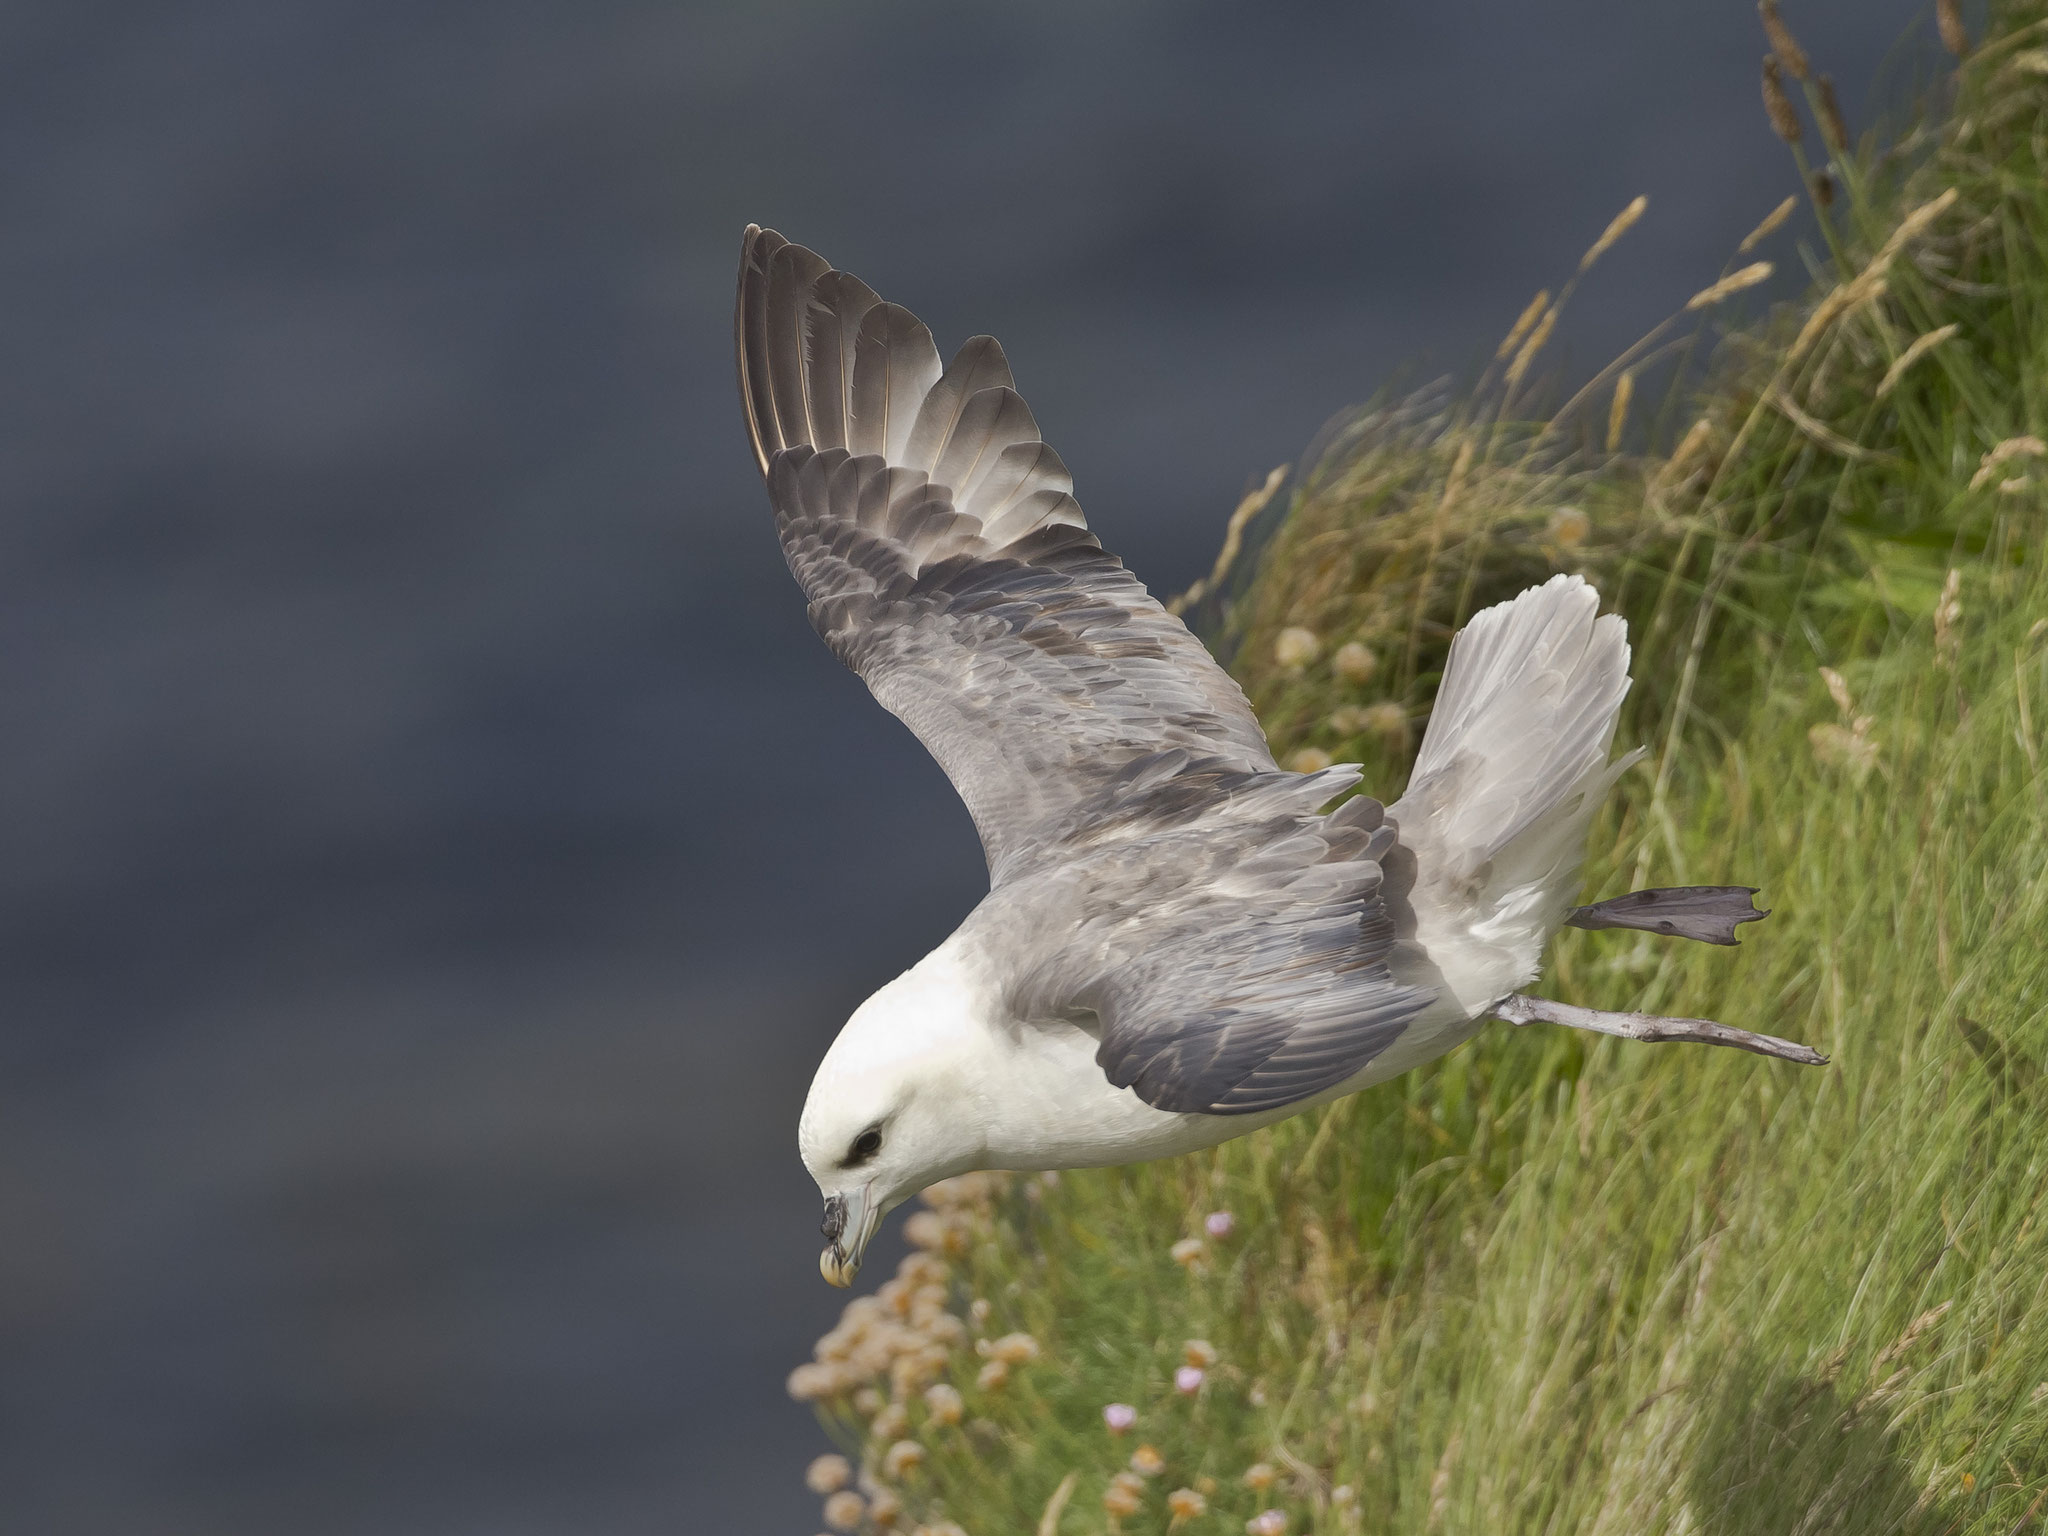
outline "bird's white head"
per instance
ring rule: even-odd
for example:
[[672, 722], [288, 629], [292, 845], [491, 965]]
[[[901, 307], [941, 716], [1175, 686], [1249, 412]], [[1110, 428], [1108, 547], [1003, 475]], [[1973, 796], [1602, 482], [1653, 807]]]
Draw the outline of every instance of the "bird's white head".
[[988, 1042], [976, 1019], [973, 990], [941, 950], [867, 999], [844, 1026], [814, 1078], [799, 1125], [800, 1154], [825, 1198], [821, 1271], [834, 1286], [849, 1286], [882, 1215], [934, 1182], [982, 1167], [986, 1149], [982, 1061]]

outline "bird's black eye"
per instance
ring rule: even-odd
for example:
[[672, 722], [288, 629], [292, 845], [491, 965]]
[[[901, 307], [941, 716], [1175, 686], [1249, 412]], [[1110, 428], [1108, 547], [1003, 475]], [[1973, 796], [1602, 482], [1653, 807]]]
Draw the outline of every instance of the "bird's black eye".
[[882, 1133], [879, 1126], [870, 1126], [855, 1139], [843, 1164], [846, 1167], [854, 1167], [873, 1157], [880, 1149], [882, 1142]]

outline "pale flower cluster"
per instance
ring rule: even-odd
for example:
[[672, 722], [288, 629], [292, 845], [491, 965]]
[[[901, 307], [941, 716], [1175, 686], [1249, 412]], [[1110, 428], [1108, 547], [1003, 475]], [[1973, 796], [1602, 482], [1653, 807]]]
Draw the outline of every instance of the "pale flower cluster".
[[1815, 759], [1826, 766], [1846, 771], [1859, 785], [1875, 765], [1878, 758], [1878, 744], [1871, 734], [1875, 722], [1873, 716], [1857, 713], [1846, 680], [1834, 669], [1822, 666], [1819, 673], [1842, 717], [1842, 723], [1822, 722], [1809, 728], [1809, 743]]
[[[815, 1346], [813, 1359], [792, 1372], [788, 1384], [792, 1397], [831, 1405], [864, 1419], [865, 1451], [859, 1468], [842, 1454], [819, 1456], [805, 1471], [806, 1486], [824, 1499], [823, 1522], [835, 1531], [900, 1530], [905, 1516], [904, 1497], [889, 1485], [916, 1479], [930, 1455], [925, 1441], [913, 1436], [913, 1409], [920, 1409], [925, 1434], [962, 1426], [968, 1401], [949, 1379], [969, 1340], [970, 1323], [952, 1308], [952, 1260], [965, 1256], [986, 1228], [994, 1200], [1007, 1187], [1005, 1174], [973, 1174], [946, 1181], [924, 1192], [924, 1207], [906, 1222], [905, 1232], [915, 1249], [874, 1293], [850, 1300], [836, 1325]], [[1028, 1334], [1015, 1333], [977, 1341], [983, 1387], [1002, 1384], [988, 1378], [1037, 1357], [1038, 1345]], [[966, 1536], [956, 1523], [942, 1521], [913, 1528], [909, 1536]], [[976, 1328], [990, 1315], [986, 1302], [977, 1299], [968, 1310]]]

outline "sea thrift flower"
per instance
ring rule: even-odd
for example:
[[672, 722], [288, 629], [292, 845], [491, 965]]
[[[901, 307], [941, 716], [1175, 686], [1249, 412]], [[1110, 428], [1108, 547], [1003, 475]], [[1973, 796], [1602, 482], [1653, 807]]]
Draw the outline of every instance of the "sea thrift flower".
[[917, 1440], [901, 1439], [892, 1444], [885, 1454], [882, 1462], [884, 1475], [893, 1479], [899, 1479], [922, 1465], [926, 1455], [925, 1449]]
[[968, 1536], [963, 1527], [952, 1521], [943, 1521], [935, 1524], [921, 1525], [914, 1529], [912, 1536]]
[[1037, 1341], [1028, 1333], [1014, 1332], [988, 1342], [987, 1347], [983, 1352], [988, 1358], [1011, 1365], [1026, 1364], [1038, 1358], [1040, 1351]]
[[1271, 1487], [1277, 1479], [1277, 1473], [1274, 1467], [1262, 1461], [1252, 1464], [1242, 1475], [1241, 1481], [1248, 1487], [1256, 1491], [1263, 1491]]
[[1165, 1469], [1166, 1463], [1162, 1454], [1150, 1444], [1142, 1444], [1134, 1451], [1129, 1463], [1131, 1471], [1142, 1477], [1150, 1478], [1156, 1476]]
[[1401, 706], [1390, 701], [1386, 701], [1369, 707], [1365, 712], [1364, 721], [1367, 730], [1391, 739], [1399, 739], [1406, 736], [1408, 725], [1407, 713]]
[[891, 1402], [874, 1416], [870, 1426], [870, 1434], [878, 1440], [887, 1441], [893, 1440], [902, 1435], [908, 1427], [908, 1412], [902, 1403]]
[[1174, 1242], [1169, 1251], [1174, 1261], [1186, 1267], [1192, 1268], [1203, 1257], [1203, 1245], [1201, 1240], [1196, 1238], [1188, 1238]]
[[1339, 1484], [1332, 1488], [1329, 1497], [1332, 1505], [1341, 1509], [1354, 1506], [1358, 1500], [1355, 1488], [1348, 1484]]
[[825, 1502], [822, 1515], [826, 1524], [839, 1531], [851, 1532], [859, 1526], [866, 1512], [866, 1503], [859, 1495], [849, 1489], [833, 1493]]
[[1585, 512], [1575, 507], [1563, 507], [1554, 512], [1548, 520], [1546, 532], [1552, 541], [1567, 548], [1576, 546], [1584, 542], [1591, 532], [1591, 521]]
[[1249, 1536], [1285, 1536], [1287, 1521], [1286, 1513], [1277, 1509], [1269, 1509], [1247, 1521], [1245, 1529]]
[[1809, 740], [1815, 759], [1828, 766], [1846, 769], [1859, 784], [1876, 764], [1878, 753], [1877, 743], [1865, 735], [1832, 723], [1823, 723], [1809, 727]]
[[1314, 660], [1320, 648], [1320, 641], [1313, 631], [1304, 627], [1294, 626], [1283, 629], [1276, 638], [1274, 656], [1278, 665], [1290, 671], [1299, 671]]
[[945, 1221], [937, 1212], [930, 1210], [917, 1211], [906, 1219], [902, 1228], [904, 1238], [916, 1248], [927, 1251], [936, 1250], [943, 1246], [946, 1233]]
[[1184, 1359], [1188, 1365], [1204, 1369], [1212, 1367], [1218, 1359], [1218, 1352], [1210, 1342], [1204, 1339], [1190, 1339], [1185, 1342], [1183, 1347]]
[[1343, 681], [1362, 685], [1376, 674], [1378, 664], [1373, 652], [1360, 642], [1352, 641], [1340, 647], [1331, 657], [1331, 669]]
[[882, 1487], [870, 1489], [868, 1516], [870, 1522], [879, 1527], [892, 1527], [902, 1516], [902, 1501], [893, 1491]]
[[1000, 1390], [1006, 1382], [1009, 1372], [1009, 1366], [1001, 1360], [991, 1358], [980, 1370], [977, 1376], [977, 1387], [984, 1392]]
[[1180, 1488], [1168, 1494], [1166, 1502], [1172, 1518], [1172, 1527], [1207, 1513], [1207, 1500], [1203, 1494], [1192, 1488]]
[[851, 1466], [845, 1457], [837, 1454], [820, 1455], [811, 1462], [805, 1472], [805, 1484], [815, 1495], [826, 1496], [847, 1487], [852, 1478]]
[[932, 1422], [943, 1425], [957, 1425], [961, 1420], [964, 1410], [964, 1401], [960, 1393], [949, 1384], [939, 1383], [928, 1388], [924, 1394], [928, 1415]]
[[1105, 1406], [1102, 1411], [1103, 1420], [1112, 1434], [1122, 1434], [1133, 1426], [1137, 1417], [1135, 1407], [1122, 1403], [1112, 1403]]
[[1299, 749], [1288, 757], [1285, 766], [1296, 773], [1314, 773], [1331, 766], [1333, 759], [1326, 750], [1311, 745]]
[[863, 1386], [853, 1396], [853, 1406], [861, 1415], [871, 1417], [882, 1409], [886, 1401], [877, 1389], [871, 1386]]
[[1176, 1370], [1174, 1380], [1176, 1390], [1185, 1395], [1193, 1395], [1199, 1392], [1205, 1379], [1205, 1373], [1201, 1368], [1193, 1366], [1183, 1366]]
[[1233, 1214], [1225, 1209], [1208, 1213], [1204, 1220], [1204, 1230], [1210, 1238], [1220, 1241], [1231, 1237], [1235, 1223]]
[[792, 1398], [801, 1401], [812, 1401], [837, 1394], [842, 1388], [841, 1372], [833, 1366], [821, 1363], [806, 1363], [794, 1368], [787, 1380], [787, 1391]]

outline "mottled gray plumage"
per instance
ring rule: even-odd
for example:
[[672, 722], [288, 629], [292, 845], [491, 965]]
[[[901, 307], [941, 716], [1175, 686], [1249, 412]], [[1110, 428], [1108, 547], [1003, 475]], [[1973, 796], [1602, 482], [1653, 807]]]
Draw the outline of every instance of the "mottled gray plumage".
[[911, 315], [772, 231], [749, 228], [743, 247], [736, 324], [741, 396], [786, 557], [821, 637], [934, 754], [969, 808], [989, 862], [992, 892], [969, 921], [1006, 973], [996, 979], [1017, 1019], [1088, 1029], [1109, 1079], [1158, 1109], [1235, 1115], [1279, 1108], [1331, 1088], [1367, 1065], [1435, 995], [1396, 981], [1387, 964], [1396, 924], [1382, 896], [1382, 864], [1397, 835], [1375, 802], [1359, 799], [1326, 817], [1319, 809], [1358, 781], [1352, 767], [1303, 776], [1278, 769], [1243, 694], [1200, 644], [1088, 531], [1063, 464], [1043, 442], [994, 339], [973, 338], [943, 370], [929, 332]]

